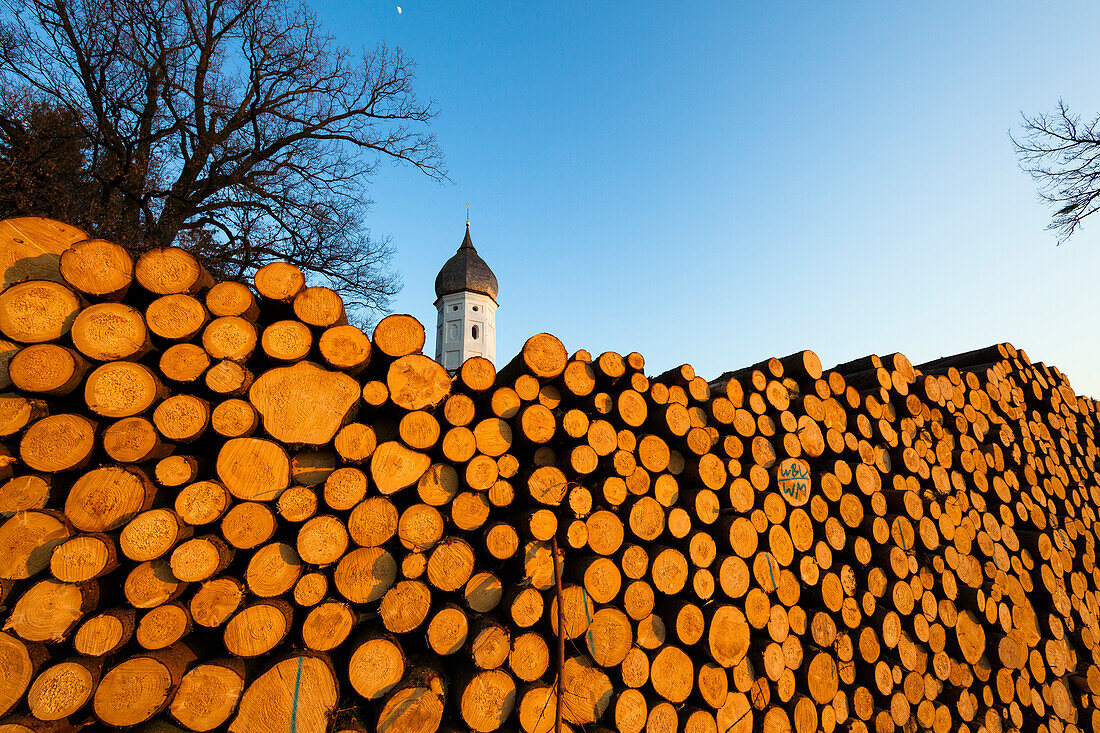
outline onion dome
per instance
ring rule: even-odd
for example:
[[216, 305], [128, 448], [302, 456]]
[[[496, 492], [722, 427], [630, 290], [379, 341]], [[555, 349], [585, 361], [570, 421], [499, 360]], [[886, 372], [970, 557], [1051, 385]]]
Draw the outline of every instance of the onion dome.
[[478, 254], [472, 243], [468, 223], [467, 224], [465, 236], [456, 253], [443, 265], [435, 280], [435, 291], [438, 298], [453, 293], [466, 291], [479, 293], [487, 295], [495, 301], [498, 291], [497, 279], [491, 269]]

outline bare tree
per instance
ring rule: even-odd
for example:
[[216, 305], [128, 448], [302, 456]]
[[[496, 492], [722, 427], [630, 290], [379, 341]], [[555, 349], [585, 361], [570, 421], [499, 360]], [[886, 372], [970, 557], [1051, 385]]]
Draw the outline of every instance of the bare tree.
[[330, 281], [353, 307], [380, 309], [401, 285], [389, 269], [390, 242], [370, 237], [362, 219], [370, 203], [364, 187], [382, 160], [407, 163], [435, 179], [446, 179], [441, 152], [427, 126], [435, 113], [431, 102], [419, 102], [413, 91], [413, 63], [399, 51], [382, 46], [356, 56], [320, 30], [316, 16], [300, 0], [1, 0], [4, 15], [0, 29], [0, 78], [6, 98], [39, 100], [74, 122], [84, 137], [85, 171], [101, 215], [97, 232], [135, 249], [174, 243], [192, 248], [219, 275], [240, 276], [270, 260], [285, 259]]
[[1078, 116], [1071, 113], [1064, 102], [1059, 101], [1057, 112], [1032, 116], [1022, 115], [1022, 134], [1011, 136], [1021, 167], [1037, 181], [1040, 197], [1056, 208], [1048, 228], [1057, 233], [1059, 243], [1065, 242], [1081, 226], [1084, 219], [1100, 210], [1100, 115], [1085, 122]]

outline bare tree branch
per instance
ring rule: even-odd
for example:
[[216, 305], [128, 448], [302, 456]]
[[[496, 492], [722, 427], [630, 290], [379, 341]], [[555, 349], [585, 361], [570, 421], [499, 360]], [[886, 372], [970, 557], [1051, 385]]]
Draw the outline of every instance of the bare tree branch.
[[[286, 259], [334, 284], [353, 308], [380, 310], [401, 285], [387, 267], [393, 251], [389, 241], [372, 239], [364, 225], [369, 177], [386, 160], [411, 165], [437, 181], [447, 177], [441, 153], [428, 125], [436, 114], [432, 102], [420, 102], [413, 93], [414, 65], [401, 51], [382, 45], [356, 56], [322, 32], [315, 16], [301, 0], [0, 0], [0, 168], [26, 162], [11, 150], [16, 137], [34, 132], [25, 124], [36, 109], [42, 123], [43, 103], [60, 115], [44, 127], [57, 128], [62, 121], [80, 134], [82, 214], [78, 222], [135, 250], [174, 243], [190, 247], [221, 275], [243, 275], [270, 260]], [[14, 213], [13, 203], [0, 195], [0, 213]]]
[[1040, 197], [1055, 209], [1048, 228], [1056, 232], [1059, 244], [1068, 240], [1081, 225], [1084, 219], [1100, 210], [1100, 115], [1084, 123], [1079, 116], [1071, 113], [1065, 103], [1060, 99], [1056, 113], [1031, 116], [1022, 114], [1021, 135], [1010, 135], [1022, 169], [1029, 173], [1037, 183]]

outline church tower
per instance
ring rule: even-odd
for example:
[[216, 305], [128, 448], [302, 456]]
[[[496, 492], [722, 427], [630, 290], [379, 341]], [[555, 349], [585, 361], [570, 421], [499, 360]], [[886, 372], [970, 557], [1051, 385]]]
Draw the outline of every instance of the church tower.
[[473, 247], [467, 220], [465, 237], [457, 251], [443, 266], [435, 280], [437, 324], [435, 360], [451, 371], [459, 369], [465, 360], [474, 356], [481, 356], [495, 363], [495, 315], [497, 308], [498, 283], [495, 275]]

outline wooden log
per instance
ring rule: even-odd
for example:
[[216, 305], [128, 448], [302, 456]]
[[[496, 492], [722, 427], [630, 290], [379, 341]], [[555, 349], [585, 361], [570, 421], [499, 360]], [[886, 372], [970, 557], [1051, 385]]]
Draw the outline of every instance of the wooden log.
[[27, 694], [27, 705], [36, 720], [50, 722], [63, 720], [74, 714], [90, 701], [102, 675], [102, 661], [74, 658], [57, 663], [42, 671], [32, 684]]
[[192, 528], [184, 523], [175, 512], [163, 507], [142, 512], [130, 519], [122, 529], [119, 538], [119, 548], [128, 559], [140, 562], [152, 560], [165, 556], [177, 543], [191, 536]]
[[349, 423], [340, 429], [335, 438], [334, 445], [337, 452], [344, 461], [353, 464], [362, 463], [372, 455], [378, 443], [377, 436], [373, 429], [369, 426], [361, 423]]
[[168, 560], [158, 559], [141, 563], [130, 571], [124, 583], [123, 589], [126, 599], [132, 607], [140, 609], [152, 608], [175, 599], [187, 589], [187, 584], [180, 581], [173, 576]]
[[537, 682], [525, 688], [519, 696], [518, 717], [521, 729], [526, 733], [550, 733], [556, 730], [555, 722], [558, 712], [558, 698], [554, 686]]
[[369, 364], [371, 349], [370, 339], [358, 328], [351, 325], [340, 325], [325, 329], [318, 341], [318, 349], [323, 361], [332, 368], [354, 375], [359, 373]]
[[246, 319], [236, 316], [223, 316], [213, 320], [203, 329], [202, 340], [203, 347], [212, 358], [243, 362], [251, 356], [257, 344], [258, 336], [254, 325]]
[[222, 518], [231, 505], [231, 498], [227, 490], [220, 483], [213, 481], [199, 481], [186, 486], [177, 494], [174, 504], [175, 511], [186, 524], [196, 526], [213, 523]]
[[489, 390], [494, 384], [496, 380], [496, 369], [491, 361], [483, 357], [476, 356], [468, 358], [464, 361], [457, 376], [464, 389], [477, 393]]
[[186, 606], [177, 601], [160, 605], [146, 612], [138, 623], [134, 638], [142, 648], [152, 650], [164, 649], [178, 642], [192, 630], [192, 619]]
[[343, 301], [339, 294], [329, 288], [320, 286], [305, 287], [293, 299], [293, 310], [297, 318], [308, 325], [318, 328], [327, 328], [348, 323]]
[[264, 298], [275, 302], [286, 303], [291, 303], [305, 286], [305, 277], [299, 268], [289, 263], [283, 262], [273, 262], [260, 267], [254, 275], [253, 281], [257, 292]]
[[282, 542], [272, 542], [255, 551], [250, 558], [244, 576], [245, 583], [253, 594], [262, 598], [271, 598], [287, 593], [295, 584], [303, 572], [302, 562], [294, 547]]
[[397, 533], [399, 522], [399, 517], [396, 507], [385, 497], [368, 497], [353, 508], [347, 522], [347, 526], [350, 536], [355, 543], [363, 547], [380, 547]]
[[327, 730], [339, 699], [338, 683], [330, 662], [322, 655], [299, 655], [279, 661], [247, 686], [229, 730], [235, 733], [276, 733], [293, 729], [302, 731]]
[[384, 495], [392, 494], [417, 483], [431, 465], [431, 458], [426, 454], [410, 450], [394, 440], [380, 444], [372, 454], [370, 467], [372, 481], [377, 490]]
[[186, 343], [172, 345], [162, 352], [158, 364], [158, 368], [161, 374], [171, 381], [182, 384], [190, 384], [196, 382], [205, 373], [212, 363], [209, 354], [198, 345]]
[[516, 695], [516, 682], [506, 671], [499, 669], [479, 671], [462, 687], [459, 700], [459, 707], [463, 720], [470, 729], [479, 733], [489, 733], [500, 729], [512, 712]]
[[379, 733], [434, 733], [438, 730], [443, 716], [444, 706], [442, 697], [439, 692], [425, 687], [411, 686], [396, 691], [387, 699], [380, 710], [375, 729]]
[[380, 600], [396, 579], [397, 566], [391, 554], [385, 550], [377, 547], [363, 547], [351, 551], [342, 557], [334, 571], [333, 582], [337, 589], [345, 598], [354, 603], [368, 603]]
[[[440, 426], [438, 421], [431, 413], [424, 410], [416, 410], [403, 415], [398, 427], [398, 432], [401, 439], [407, 445], [415, 450], [428, 450], [438, 441], [440, 434]], [[493, 465], [495, 471], [495, 461]]]
[[153, 460], [158, 460], [168, 455], [173, 448], [171, 445], [163, 443], [153, 423], [144, 417], [128, 417], [112, 423], [104, 430], [102, 438], [104, 451], [114, 460], [123, 463], [141, 463]]
[[52, 552], [72, 536], [72, 531], [63, 518], [52, 512], [24, 511], [13, 515], [0, 526], [0, 545], [6, 549], [0, 560], [0, 579], [15, 580], [30, 578], [42, 571], [49, 565]]
[[[488, 518], [491, 510], [491, 502], [484, 491], [464, 491], [456, 496], [451, 505], [451, 520], [458, 529], [469, 532], [475, 531], [483, 526]], [[475, 479], [467, 482], [473, 484], [479, 484], [479, 480]]]
[[585, 631], [585, 640], [588, 651], [595, 663], [605, 668], [615, 667], [625, 660], [633, 642], [633, 632], [629, 617], [621, 611], [611, 606], [595, 611]]
[[239, 317], [251, 322], [255, 322], [259, 316], [260, 312], [256, 298], [245, 283], [233, 281], [224, 281], [216, 283], [206, 294], [204, 301], [207, 308], [214, 317]]
[[227, 441], [218, 452], [217, 473], [222, 483], [233, 496], [245, 501], [274, 499], [289, 485], [290, 471], [290, 460], [285, 450], [274, 442], [253, 438], [236, 438]]
[[88, 532], [100, 532], [118, 529], [139, 513], [149, 508], [155, 497], [155, 490], [147, 476], [139, 468], [131, 466], [108, 466], [91, 470], [77, 479], [69, 493], [65, 503], [65, 515], [75, 528]]
[[818, 652], [810, 661], [806, 669], [807, 688], [812, 699], [817, 703], [823, 705], [832, 701], [838, 690], [839, 681], [835, 659], [828, 652]]
[[553, 466], [542, 466], [534, 470], [527, 480], [527, 487], [529, 494], [533, 500], [539, 503], [551, 506], [558, 506], [565, 499], [567, 491], [567, 479], [561, 470]]
[[323, 652], [331, 651], [341, 645], [348, 637], [358, 619], [348, 603], [330, 599], [316, 604], [306, 616], [302, 624], [301, 635], [304, 644], [310, 649]]
[[0, 485], [0, 516], [12, 515], [18, 512], [45, 508], [50, 501], [52, 484], [48, 476], [30, 474], [11, 478]]
[[276, 504], [278, 515], [291, 524], [304, 522], [316, 514], [319, 506], [319, 500], [315, 491], [305, 486], [292, 486], [280, 495]]
[[60, 255], [75, 243], [88, 238], [88, 234], [78, 227], [44, 217], [34, 216], [23, 216], [4, 219], [0, 224], [0, 270], [4, 273], [0, 288], [6, 288], [17, 282], [29, 279], [43, 279], [60, 281], [59, 264]]
[[197, 480], [200, 469], [199, 459], [193, 456], [181, 455], [172, 455], [158, 461], [154, 468], [154, 478], [159, 485], [171, 488], [176, 488]]
[[475, 559], [475, 555], [471, 545], [459, 537], [450, 536], [444, 538], [433, 547], [427, 566], [427, 577], [432, 586], [446, 592], [456, 590], [464, 586], [472, 575]]
[[968, 608], [958, 615], [955, 628], [957, 644], [964, 659], [972, 664], [976, 664], [986, 652], [986, 633], [983, 625]]
[[353, 688], [359, 695], [368, 700], [374, 700], [382, 697], [400, 683], [406, 668], [406, 660], [404, 652], [399, 643], [394, 637], [382, 635], [368, 635], [357, 641], [348, 663], [348, 678]]
[[331, 515], [312, 516], [298, 531], [296, 548], [301, 559], [308, 564], [323, 566], [336, 562], [345, 553], [349, 540], [348, 530], [340, 519]]
[[274, 512], [262, 503], [251, 501], [247, 501], [234, 505], [221, 520], [221, 534], [231, 545], [239, 549], [250, 549], [265, 543], [274, 535], [277, 525]]
[[201, 332], [208, 320], [209, 314], [199, 299], [183, 294], [173, 294], [158, 298], [148, 305], [145, 311], [145, 318], [149, 331], [156, 336], [167, 341], [189, 341]]
[[93, 708], [97, 717], [109, 726], [132, 726], [149, 720], [166, 708], [187, 667], [196, 657], [191, 649], [183, 644], [163, 650], [143, 653], [129, 658], [105, 672], [97, 688], [93, 700]]
[[53, 579], [46, 579], [36, 583], [24, 592], [16, 602], [3, 628], [12, 631], [25, 641], [57, 643], [67, 639], [85, 615], [96, 607], [99, 597], [99, 589], [95, 582], [81, 583], [66, 583]]
[[531, 337], [526, 341], [519, 354], [507, 365], [498, 372], [498, 381], [509, 383], [525, 371], [540, 380], [550, 380], [562, 374], [568, 361], [568, 354], [561, 342], [551, 334], [541, 333]]
[[315, 515], [319, 506], [319, 499], [316, 492], [305, 486], [293, 485], [280, 495], [276, 504], [278, 515], [290, 523], [303, 523]]
[[426, 636], [429, 647], [437, 654], [441, 656], [450, 656], [462, 650], [466, 646], [469, 630], [469, 620], [465, 611], [456, 604], [447, 604], [440, 608], [432, 617], [426, 629]]
[[189, 604], [189, 608], [193, 621], [203, 627], [216, 628], [224, 624], [240, 607], [245, 597], [245, 586], [240, 580], [226, 576], [205, 581], [192, 597]]
[[134, 276], [140, 285], [151, 293], [162, 295], [180, 293], [193, 295], [211, 286], [213, 282], [209, 274], [193, 255], [185, 250], [174, 247], [159, 247], [147, 250], [138, 258], [134, 268]]
[[682, 552], [674, 548], [667, 547], [659, 549], [651, 563], [650, 574], [655, 588], [662, 593], [669, 595], [674, 595], [680, 592], [686, 585], [688, 578], [688, 560]]
[[540, 404], [534, 404], [523, 409], [519, 416], [520, 434], [530, 442], [539, 445], [548, 443], [553, 437], [557, 427], [555, 417], [549, 409]]
[[90, 459], [94, 444], [96, 424], [82, 416], [74, 414], [60, 414], [45, 417], [33, 423], [24, 433], [20, 443], [19, 454], [22, 461], [33, 470], [45, 473], [52, 473], [80, 468]]
[[348, 510], [356, 506], [365, 496], [368, 484], [366, 475], [358, 469], [350, 467], [344, 467], [335, 470], [326, 477], [324, 484], [324, 500], [329, 507], [336, 510]]
[[[353, 378], [341, 373], [329, 371], [309, 362], [301, 362], [292, 366], [273, 369], [263, 373], [249, 389], [249, 400], [263, 418], [265, 431], [281, 442], [291, 444], [323, 445], [331, 441], [338, 431], [350, 418], [360, 395], [360, 388]], [[308, 400], [302, 398], [305, 394], [310, 396]]]
[[505, 560], [515, 555], [519, 548], [519, 537], [514, 527], [504, 522], [495, 522], [486, 529], [484, 534], [486, 548], [491, 556], [499, 560]]
[[526, 632], [513, 639], [508, 659], [509, 668], [519, 680], [530, 683], [542, 677], [549, 668], [550, 660], [550, 651], [544, 638], [539, 634], [532, 632]]
[[268, 358], [280, 363], [291, 363], [299, 361], [307, 357], [312, 347], [313, 341], [312, 333], [307, 325], [297, 320], [281, 320], [269, 325], [263, 330], [260, 342], [262, 350]]
[[209, 403], [201, 398], [181, 394], [168, 397], [155, 408], [153, 415], [153, 420], [159, 432], [169, 440], [177, 442], [191, 442], [201, 437], [210, 422], [211, 412]]
[[231, 360], [223, 360], [214, 364], [204, 375], [204, 382], [207, 388], [218, 395], [229, 396], [239, 396], [245, 394], [254, 381], [254, 375], [246, 368], [239, 363]]
[[226, 649], [235, 656], [246, 658], [256, 657], [267, 653], [281, 642], [289, 633], [293, 620], [293, 612], [291, 606], [280, 598], [264, 598], [243, 608], [234, 615], [225, 626], [223, 640]]
[[88, 408], [97, 414], [109, 418], [119, 418], [128, 417], [142, 413], [167, 396], [167, 391], [152, 370], [140, 363], [124, 361], [115, 361], [103, 364], [90, 373], [85, 381], [84, 400]]
[[259, 413], [248, 402], [238, 399], [229, 399], [218, 403], [212, 410], [210, 421], [214, 431], [225, 438], [235, 438], [250, 437], [259, 426]]
[[643, 694], [636, 689], [628, 688], [619, 692], [615, 700], [614, 715], [615, 728], [622, 733], [640, 733], [645, 729], [649, 712], [648, 702]]
[[16, 708], [34, 679], [40, 666], [46, 661], [47, 654], [44, 648], [23, 641], [15, 636], [0, 631], [0, 687], [0, 714], [6, 715]]
[[562, 717], [566, 722], [577, 725], [588, 725], [600, 719], [610, 704], [612, 687], [609, 677], [588, 657], [579, 655], [567, 658], [561, 672], [562, 708]]
[[60, 283], [45, 281], [30, 281], [16, 284], [0, 293], [0, 333], [15, 342], [25, 344], [34, 344], [60, 340], [69, 332], [83, 304], [77, 294]]
[[415, 410], [437, 407], [450, 393], [451, 379], [443, 367], [425, 356], [418, 354], [411, 354], [397, 359], [391, 364], [387, 372], [386, 383], [392, 403], [407, 410]]
[[83, 656], [102, 657], [117, 651], [130, 641], [135, 631], [135, 612], [131, 609], [118, 608], [106, 611], [84, 621], [78, 629], [73, 638], [74, 649]]
[[173, 575], [178, 579], [185, 582], [198, 582], [206, 580], [223, 571], [233, 561], [234, 551], [218, 536], [210, 534], [188, 540], [175, 547], [169, 560]]
[[444, 403], [443, 415], [448, 424], [458, 427], [464, 427], [469, 425], [475, 418], [475, 405], [472, 399], [464, 394], [458, 393], [450, 395]]
[[481, 669], [497, 669], [502, 667], [509, 656], [511, 647], [511, 633], [508, 627], [492, 619], [483, 617], [474, 624], [470, 632], [467, 644], [467, 650], [470, 658], [476, 668]]
[[49, 412], [48, 403], [42, 399], [25, 397], [12, 393], [0, 394], [0, 437], [8, 438], [14, 436], [25, 429], [32, 423], [46, 416]]
[[70, 583], [80, 583], [100, 577], [114, 570], [118, 566], [117, 547], [113, 538], [108, 535], [99, 533], [81, 535], [67, 540], [55, 548], [50, 558], [50, 573], [59, 580]]
[[319, 571], [305, 573], [299, 578], [294, 587], [292, 595], [295, 604], [307, 608], [314, 606], [321, 602], [327, 595], [329, 588], [328, 576]]
[[412, 316], [401, 314], [394, 314], [382, 319], [375, 328], [371, 338], [372, 346], [389, 359], [396, 359], [406, 356], [420, 353], [425, 343], [425, 334], [423, 326]]
[[233, 713], [244, 690], [246, 675], [245, 665], [239, 660], [228, 658], [216, 658], [201, 663], [188, 670], [181, 679], [170, 704], [169, 711], [170, 716], [190, 731], [209, 731], [223, 725]]
[[58, 397], [71, 393], [80, 383], [88, 367], [83, 358], [74, 351], [54, 344], [36, 344], [21, 349], [12, 358], [8, 366], [9, 377], [16, 388], [23, 391]]
[[443, 453], [443, 457], [454, 463], [463, 463], [472, 458], [477, 450], [477, 442], [472, 430], [462, 427], [450, 428], [444, 435], [440, 447]]

